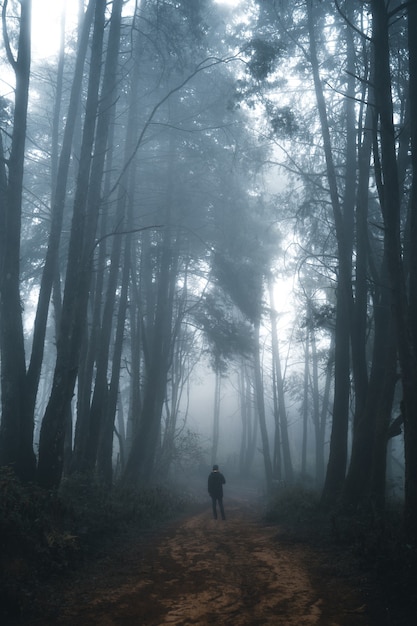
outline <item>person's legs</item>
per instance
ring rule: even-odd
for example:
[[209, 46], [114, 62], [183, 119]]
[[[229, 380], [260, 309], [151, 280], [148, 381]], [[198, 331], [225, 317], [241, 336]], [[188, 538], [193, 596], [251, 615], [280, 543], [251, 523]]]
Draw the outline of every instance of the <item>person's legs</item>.
[[214, 497], [212, 497], [212, 502], [213, 518], [216, 519], [217, 519], [216, 499], [215, 497]]
[[226, 519], [223, 504], [223, 500], [221, 496], [219, 499], [218, 497], [219, 506], [221, 515], [223, 520], [225, 520]]

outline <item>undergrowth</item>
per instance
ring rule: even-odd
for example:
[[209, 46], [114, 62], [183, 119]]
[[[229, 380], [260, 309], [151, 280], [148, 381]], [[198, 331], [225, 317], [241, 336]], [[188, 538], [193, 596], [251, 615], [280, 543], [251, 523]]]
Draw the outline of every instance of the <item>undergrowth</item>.
[[390, 502], [382, 519], [371, 510], [346, 511], [339, 507], [329, 509], [321, 506], [318, 492], [298, 486], [281, 489], [269, 499], [265, 513], [265, 521], [279, 524], [289, 533], [303, 541], [324, 546], [338, 554], [338, 567], [357, 567], [358, 579], [367, 580], [384, 606], [387, 621], [383, 623], [395, 626], [409, 626], [417, 623], [417, 590], [415, 584], [417, 577], [417, 546], [412, 546], [407, 542], [402, 529], [402, 503]]
[[94, 555], [112, 538], [121, 534], [128, 528], [143, 529], [154, 527], [183, 513], [192, 503], [189, 495], [172, 488], [157, 486], [140, 489], [105, 488], [86, 475], [78, 475], [64, 480], [58, 492], [43, 490], [33, 484], [25, 485], [19, 482], [11, 470], [1, 468], [0, 473], [0, 622], [11, 624], [29, 607], [43, 581], [79, 566], [87, 556]]

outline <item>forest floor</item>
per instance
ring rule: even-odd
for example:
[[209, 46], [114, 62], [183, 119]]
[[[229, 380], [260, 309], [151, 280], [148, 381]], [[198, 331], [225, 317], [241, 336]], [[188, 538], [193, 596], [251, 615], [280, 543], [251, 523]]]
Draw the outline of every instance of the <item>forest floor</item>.
[[392, 621], [374, 586], [353, 559], [330, 544], [311, 540], [279, 525], [264, 523], [257, 501], [227, 495], [225, 499], [226, 521], [211, 519], [210, 504], [204, 505], [197, 511], [154, 531], [130, 532], [108, 546], [99, 557], [84, 564], [82, 568], [61, 580], [45, 585], [37, 597], [36, 612], [19, 623], [31, 626], [95, 626], [125, 626], [199, 625], [220, 624], [238, 626], [254, 626], [268, 624], [279, 626], [396, 626], [398, 622]]

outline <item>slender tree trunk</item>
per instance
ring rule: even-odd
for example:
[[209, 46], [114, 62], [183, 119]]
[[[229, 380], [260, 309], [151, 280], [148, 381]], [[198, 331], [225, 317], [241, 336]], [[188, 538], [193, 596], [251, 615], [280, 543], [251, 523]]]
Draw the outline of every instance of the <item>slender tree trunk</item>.
[[211, 458], [212, 464], [218, 462], [217, 456], [218, 454], [218, 450], [220, 427], [220, 403], [221, 381], [221, 375], [218, 369], [216, 369], [215, 376], [215, 390], [214, 397], [213, 420], [213, 426], [212, 447]]
[[11, 465], [22, 480], [33, 480], [36, 469], [36, 463], [33, 446], [34, 419], [28, 408], [26, 388], [26, 367], [20, 291], [20, 249], [23, 181], [31, 55], [31, 0], [21, 0], [17, 59], [14, 58], [8, 39], [7, 20], [7, 2], [3, 2], [3, 32], [8, 60], [14, 71], [16, 81], [13, 125], [10, 154], [7, 161], [8, 177], [4, 165], [3, 144], [0, 145], [1, 170], [0, 179], [1, 189], [0, 224], [2, 231], [0, 235], [0, 321], [1, 403], [2, 410], [0, 432], [0, 465]]
[[408, 35], [409, 57], [409, 87], [410, 109], [410, 128], [411, 150], [412, 178], [412, 185], [410, 205], [410, 235], [409, 233], [410, 247], [409, 273], [410, 281], [410, 319], [412, 324], [412, 328], [414, 345], [417, 346], [417, 247], [415, 242], [417, 241], [417, 39], [415, 35], [417, 31], [417, 0], [411, 0], [408, 4]]
[[268, 434], [266, 422], [265, 406], [264, 401], [264, 389], [262, 379], [260, 356], [260, 342], [259, 338], [260, 326], [259, 322], [257, 321], [254, 326], [255, 341], [254, 352], [254, 366], [255, 384], [256, 404], [258, 412], [260, 429], [262, 442], [262, 451], [264, 463], [266, 487], [267, 492], [270, 493], [272, 489], [272, 482], [273, 476]]
[[[316, 485], [320, 488], [322, 487], [324, 476], [324, 459], [323, 440], [321, 434], [320, 409], [319, 406], [319, 369], [315, 331], [314, 328], [310, 329], [310, 335], [312, 368], [312, 412], [315, 436], [315, 479]], [[322, 401], [326, 401], [324, 397]]]
[[240, 384], [239, 388], [241, 401], [240, 406], [242, 421], [242, 435], [240, 451], [240, 473], [242, 477], [246, 478], [250, 476], [252, 466], [256, 447], [258, 431], [256, 419], [254, 413], [254, 404], [251, 383], [252, 378], [247, 370], [248, 366], [245, 362], [242, 362], [240, 372]]
[[[143, 360], [141, 348], [143, 344], [143, 311], [142, 311], [137, 282], [141, 283], [137, 278], [135, 271], [137, 261], [136, 256], [132, 254], [132, 269], [131, 294], [129, 311], [130, 333], [130, 385], [129, 404], [126, 431], [126, 453], [125, 460], [127, 463], [134, 439], [134, 435], [138, 427], [138, 421], [142, 411], [142, 404], [143, 404], [141, 383], [142, 375], [142, 362]], [[136, 250], [136, 245], [131, 248]]]
[[121, 289], [116, 329], [112, 362], [111, 378], [107, 395], [107, 406], [103, 407], [104, 415], [103, 425], [101, 429], [97, 457], [98, 473], [102, 481], [109, 486], [112, 484], [113, 474], [113, 465], [112, 461], [113, 445], [113, 437], [119, 392], [119, 384], [121, 369], [122, 353], [124, 340], [126, 317], [128, 302], [128, 297], [130, 270], [130, 235], [125, 243]]
[[[99, 88], [101, 72], [104, 25], [104, 19], [106, 4], [105, 0], [96, 0], [94, 29], [89, 81], [83, 137], [73, 214], [60, 331], [57, 346], [57, 357], [51, 394], [42, 424], [39, 445], [38, 482], [46, 488], [58, 487], [61, 478], [63, 461], [63, 450], [65, 434], [65, 420], [72, 398], [78, 371], [80, 351], [84, 334], [88, 296], [91, 274], [91, 258], [92, 254], [101, 177], [96, 166], [92, 172], [94, 137], [97, 119]], [[105, 146], [102, 145], [104, 138], [100, 135], [96, 149], [100, 143], [103, 151], [96, 153], [99, 159], [104, 158]]]
[[[415, 243], [417, 239], [417, 42], [416, 38], [417, 26], [417, 0], [411, 0], [408, 6], [409, 75], [410, 117], [412, 173], [412, 187], [410, 207], [410, 229], [411, 249], [409, 270], [410, 290], [410, 308], [409, 317], [413, 342], [412, 358], [405, 356], [399, 358], [404, 361], [411, 359], [411, 375], [406, 379], [407, 393], [404, 392], [404, 399], [406, 403], [405, 416], [406, 467], [405, 520], [407, 534], [415, 541], [417, 540], [417, 366], [416, 362], [417, 344], [417, 247]], [[401, 353], [405, 352], [407, 346], [402, 342], [400, 349]]]
[[247, 434], [247, 448], [245, 458], [245, 476], [249, 476], [252, 468], [258, 439], [258, 425], [257, 412], [255, 407], [254, 396], [252, 386], [252, 377], [245, 368], [245, 381], [247, 417], [247, 425], [248, 429]]
[[[369, 396], [371, 392], [368, 385], [366, 368], [368, 291], [367, 286], [368, 240], [368, 206], [370, 163], [374, 130], [374, 109], [373, 102], [369, 101], [367, 107], [364, 135], [359, 151], [359, 175], [356, 217], [356, 277], [355, 298], [352, 331], [352, 360], [359, 397], [356, 404], [353, 425], [351, 458], [343, 492], [344, 505], [349, 508], [355, 508], [366, 492], [367, 481], [370, 475], [372, 459], [369, 451], [372, 447], [375, 423], [373, 401]], [[367, 397], [364, 405], [365, 387]], [[378, 305], [374, 298], [374, 305]], [[367, 98], [371, 99], [371, 93]]]
[[[384, 238], [389, 279], [392, 292], [393, 309], [396, 326], [404, 405], [405, 476], [405, 529], [410, 540], [417, 541], [417, 362], [413, 328], [415, 321], [411, 321], [402, 256], [399, 184], [396, 156], [396, 147], [391, 84], [389, 37], [389, 20], [388, 9], [384, 2], [373, 0], [371, 4], [373, 23], [373, 39], [376, 60], [375, 73], [375, 101], [380, 123], [380, 139], [381, 165], [383, 180], [380, 199], [384, 222]], [[410, 64], [410, 84], [415, 78], [415, 58]], [[415, 24], [415, 1], [410, 7], [411, 24]], [[410, 35], [411, 49], [411, 59], [413, 59], [413, 39], [416, 35], [414, 30]], [[411, 118], [415, 110], [415, 103], [412, 103]], [[410, 222], [415, 223], [415, 215]], [[413, 182], [415, 186], [415, 169]], [[416, 139], [413, 131], [411, 136]]]
[[[67, 193], [67, 184], [73, 140], [78, 113], [85, 61], [87, 50], [95, 0], [90, 0], [83, 22], [82, 33], [80, 39], [64, 134], [61, 152], [56, 173], [52, 180], [54, 187], [51, 215], [51, 223], [47, 249], [40, 287], [34, 326], [31, 356], [27, 374], [27, 388], [29, 411], [34, 413], [39, 382], [43, 360], [47, 322], [52, 289], [55, 281], [59, 266], [58, 262], [65, 202]], [[55, 315], [59, 320], [59, 308], [55, 307]], [[52, 166], [55, 167], [55, 160], [52, 154]], [[56, 115], [60, 104], [56, 101]]]
[[303, 479], [307, 476], [307, 450], [308, 428], [309, 395], [310, 367], [309, 369], [310, 348], [308, 324], [307, 323], [306, 330], [304, 352], [304, 378], [303, 391], [302, 414], [302, 434], [301, 457], [301, 475]]
[[374, 360], [376, 372], [373, 372], [373, 377], [370, 381], [370, 390], [376, 392], [373, 399], [370, 392], [368, 412], [374, 412], [375, 431], [373, 435], [371, 460], [372, 464], [370, 475], [369, 488], [366, 493], [369, 497], [368, 503], [372, 503], [373, 509], [383, 516], [385, 509], [386, 483], [387, 459], [388, 432], [397, 380], [397, 350], [396, 335], [392, 313], [390, 294], [387, 294], [389, 298], [384, 298], [387, 303], [384, 309], [378, 312], [383, 318], [380, 324], [378, 341], [379, 348], [376, 355]]
[[[325, 442], [328, 419], [331, 404], [330, 399], [330, 395], [333, 378], [334, 344], [334, 335], [332, 333], [327, 364], [325, 381], [322, 405], [320, 413], [319, 436], [317, 441], [318, 457], [320, 460], [319, 467], [317, 473], [318, 483], [321, 487], [325, 479]], [[321, 472], [318, 471], [320, 467]]]
[[245, 371], [245, 364], [241, 360], [238, 377], [239, 401], [240, 411], [242, 426], [239, 458], [239, 472], [242, 477], [245, 475], [246, 463], [246, 456], [249, 434], [249, 408], [247, 402]]
[[391, 293], [387, 286], [383, 284], [387, 266], [383, 261], [380, 276], [374, 281], [379, 285], [374, 296], [374, 323], [372, 361], [368, 387], [367, 401], [362, 414], [362, 418], [357, 424], [354, 434], [351, 463], [344, 487], [343, 500], [345, 506], [354, 509], [359, 505], [383, 507], [385, 486], [385, 463], [388, 427], [396, 379], [396, 332], [393, 326]]
[[339, 262], [336, 295], [335, 360], [335, 380], [333, 414], [330, 450], [325, 483], [322, 495], [322, 502], [326, 504], [333, 504], [338, 498], [341, 492], [346, 472], [350, 383], [350, 321], [351, 299], [351, 254], [349, 242], [349, 227], [347, 237], [345, 230], [346, 222], [340, 204], [336, 172], [333, 160], [333, 154], [323, 88], [319, 72], [319, 67], [315, 34], [313, 4], [311, 0], [307, 1], [307, 11], [311, 65], [322, 134], [330, 195], [335, 225]]
[[[146, 366], [146, 380], [143, 395], [143, 404], [139, 423], [133, 438], [132, 445], [123, 477], [125, 483], [135, 484], [148, 480], [153, 471], [161, 425], [161, 418], [163, 405], [166, 395], [167, 378], [171, 360], [172, 343], [171, 330], [173, 311], [173, 282], [176, 275], [176, 265], [172, 255], [171, 242], [172, 231], [168, 224], [170, 223], [170, 207], [167, 206], [167, 225], [164, 231], [161, 246], [162, 250], [158, 275], [156, 280], [157, 288], [157, 295], [155, 307], [148, 312], [149, 321], [148, 336], [150, 340]], [[170, 201], [168, 196], [167, 201], [168, 205]]]
[[[355, 277], [355, 301], [352, 297], [352, 313], [350, 317], [351, 324], [349, 329], [351, 340], [352, 360], [351, 358], [354, 388], [354, 422], [361, 418], [366, 403], [368, 380], [368, 366], [366, 350], [367, 290], [366, 272], [367, 216], [367, 203], [369, 183], [369, 164], [371, 148], [372, 130], [367, 132], [367, 128], [372, 129], [372, 114], [370, 102], [367, 109], [369, 112], [365, 124], [369, 123], [369, 127], [366, 126], [365, 142], [360, 156], [361, 162], [358, 164], [357, 147], [358, 140], [356, 112], [356, 62], [352, 28], [347, 25], [344, 30], [346, 43], [346, 94], [344, 102], [346, 125], [346, 151], [345, 182], [343, 196], [343, 217], [345, 225], [345, 235], [350, 259], [353, 246], [355, 214], [355, 204], [361, 201], [359, 220], [361, 229], [358, 233], [356, 250], [360, 256]], [[353, 3], [347, 3], [346, 8], [348, 18], [353, 22], [355, 8]], [[360, 165], [361, 189], [356, 192], [356, 185], [358, 165]], [[358, 219], [355, 226], [359, 225]]]
[[282, 372], [278, 336], [276, 322], [276, 313], [273, 292], [272, 281], [270, 278], [269, 283], [269, 295], [271, 311], [271, 327], [272, 347], [274, 374], [276, 381], [277, 389], [278, 407], [280, 431], [280, 437], [282, 445], [282, 455], [284, 475], [285, 480], [289, 483], [293, 483], [294, 475], [290, 447], [288, 429], [288, 423], [285, 399], [284, 382]]
[[273, 460], [273, 479], [281, 481], [282, 479], [282, 459], [281, 446], [280, 425], [279, 414], [278, 393], [275, 369], [273, 367], [272, 378], [273, 408], [274, 408], [274, 437]]

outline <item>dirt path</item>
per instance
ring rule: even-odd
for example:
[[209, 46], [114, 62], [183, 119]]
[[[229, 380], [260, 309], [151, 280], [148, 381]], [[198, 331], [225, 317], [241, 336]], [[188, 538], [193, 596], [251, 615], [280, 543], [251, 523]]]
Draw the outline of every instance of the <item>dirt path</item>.
[[303, 544], [286, 541], [278, 526], [267, 526], [260, 521], [257, 513], [248, 502], [227, 499], [227, 521], [211, 520], [209, 509], [174, 524], [156, 533], [151, 533], [132, 542], [122, 550], [116, 551], [86, 568], [66, 590], [64, 597], [48, 598], [51, 615], [31, 624], [85, 626], [125, 626], [199, 625], [220, 624], [238, 626], [254, 626], [268, 624], [279, 626], [370, 626], [371, 622], [360, 596], [341, 575], [336, 563], [331, 563]]

